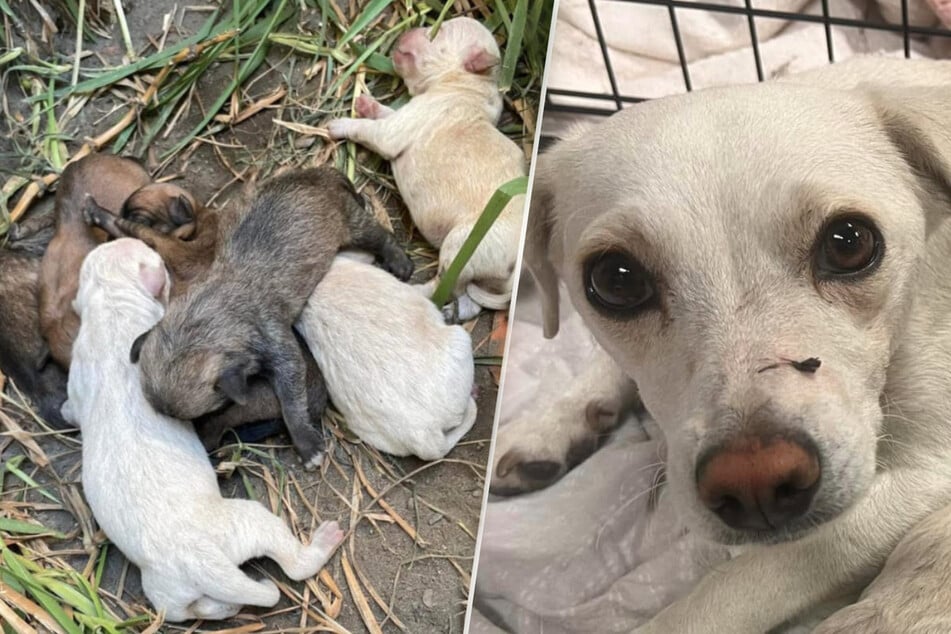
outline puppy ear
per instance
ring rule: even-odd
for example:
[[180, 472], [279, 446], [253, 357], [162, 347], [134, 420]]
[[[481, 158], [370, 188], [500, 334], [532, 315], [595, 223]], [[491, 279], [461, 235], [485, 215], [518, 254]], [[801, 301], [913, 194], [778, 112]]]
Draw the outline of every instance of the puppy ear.
[[167, 305], [168, 295], [168, 277], [164, 265], [150, 266], [144, 263], [140, 263], [139, 268], [139, 276], [145, 288], [151, 294], [149, 295]]
[[891, 142], [895, 146], [922, 186], [919, 196], [926, 213], [927, 228], [930, 233], [951, 211], [951, 110], [947, 106], [951, 91], [945, 88], [915, 87], [896, 90], [868, 89], [869, 93], [876, 108], [884, 130]]
[[169, 203], [169, 216], [175, 225], [179, 226], [190, 223], [194, 221], [194, 207], [185, 195], [179, 195]]
[[217, 388], [225, 395], [235, 403], [242, 406], [246, 404], [248, 400], [248, 394], [250, 389], [248, 383], [249, 374], [247, 366], [241, 365], [234, 365], [227, 368], [220, 374], [216, 384]]
[[135, 338], [130, 351], [130, 360], [133, 364], [137, 364], [139, 361], [141, 349], [144, 344], [146, 339], [151, 332], [151, 329]]
[[557, 334], [559, 327], [559, 293], [558, 276], [550, 258], [551, 240], [552, 234], [554, 194], [541, 170], [536, 168], [535, 180], [532, 186], [530, 207], [524, 253], [524, 262], [537, 285], [540, 293], [543, 317], [543, 333], [546, 338], [552, 338]]
[[500, 63], [500, 58], [483, 46], [474, 45], [467, 50], [464, 60], [464, 67], [466, 71], [476, 74], [485, 74]]

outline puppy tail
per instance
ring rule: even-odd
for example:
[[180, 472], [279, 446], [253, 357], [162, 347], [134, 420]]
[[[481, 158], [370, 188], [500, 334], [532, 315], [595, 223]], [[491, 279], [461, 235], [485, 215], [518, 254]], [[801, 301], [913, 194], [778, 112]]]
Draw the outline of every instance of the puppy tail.
[[492, 310], [504, 310], [508, 308], [512, 297], [511, 288], [502, 293], [493, 293], [480, 287], [474, 283], [469, 283], [466, 288], [466, 292], [473, 301], [484, 308]]
[[272, 607], [277, 604], [280, 598], [280, 591], [269, 579], [257, 581], [251, 578], [221, 552], [217, 552], [206, 555], [192, 573], [192, 582], [208, 597], [222, 603], [263, 607]]
[[445, 449], [443, 456], [449, 452], [471, 429], [476, 421], [478, 409], [474, 398], [470, 397], [461, 423], [457, 426], [445, 431]]

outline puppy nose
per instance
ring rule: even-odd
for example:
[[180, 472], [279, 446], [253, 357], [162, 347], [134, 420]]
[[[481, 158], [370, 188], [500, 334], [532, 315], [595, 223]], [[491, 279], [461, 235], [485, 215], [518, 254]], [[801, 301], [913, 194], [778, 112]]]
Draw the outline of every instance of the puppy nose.
[[821, 472], [817, 451], [812, 440], [775, 436], [747, 436], [712, 449], [700, 457], [696, 472], [696, 483], [701, 501], [730, 527], [740, 530], [756, 531], [777, 529], [802, 516], [807, 512], [819, 484]]

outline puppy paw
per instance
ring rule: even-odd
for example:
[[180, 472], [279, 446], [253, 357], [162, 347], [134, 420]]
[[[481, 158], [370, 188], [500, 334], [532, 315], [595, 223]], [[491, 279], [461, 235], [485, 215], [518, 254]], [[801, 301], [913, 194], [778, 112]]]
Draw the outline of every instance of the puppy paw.
[[8, 240], [12, 242], [16, 242], [20, 240], [26, 236], [22, 235], [25, 233], [21, 227], [20, 223], [14, 223], [8, 226], [7, 235]]
[[329, 136], [333, 139], [338, 140], [348, 139], [356, 123], [356, 120], [351, 118], [341, 118], [330, 121], [327, 127]]
[[462, 295], [451, 302], [446, 304], [442, 309], [442, 313], [445, 321], [449, 324], [461, 324], [470, 321], [479, 315], [482, 311], [482, 307], [476, 303], [467, 295]]
[[362, 95], [357, 98], [355, 105], [355, 110], [359, 117], [371, 119], [376, 119], [379, 115], [382, 107], [381, 104], [370, 95]]
[[415, 267], [410, 257], [401, 249], [396, 249], [388, 253], [381, 263], [382, 268], [402, 282], [406, 282], [412, 277]]
[[306, 460], [302, 459], [304, 468], [307, 471], [315, 471], [319, 469], [322, 464], [322, 462], [324, 455], [323, 451], [319, 451]]
[[342, 542], [345, 534], [336, 521], [328, 521], [320, 524], [312, 537], [311, 546], [319, 548], [326, 553], [332, 551], [336, 546]]

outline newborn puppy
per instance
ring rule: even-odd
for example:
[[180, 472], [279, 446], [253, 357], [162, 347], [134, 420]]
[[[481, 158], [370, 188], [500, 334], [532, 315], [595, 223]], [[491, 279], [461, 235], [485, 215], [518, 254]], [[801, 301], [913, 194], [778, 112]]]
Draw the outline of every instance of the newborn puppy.
[[172, 278], [171, 299], [184, 294], [194, 279], [209, 268], [215, 256], [219, 230], [219, 213], [198, 204], [188, 191], [167, 183], [153, 183], [138, 190], [129, 197], [122, 209], [121, 217], [117, 217], [104, 208], [92, 197], [86, 199], [83, 213], [88, 223], [101, 228], [113, 237], [135, 237], [157, 251], [167, 266]]
[[352, 259], [356, 254], [339, 255], [312, 295], [297, 324], [325, 378], [330, 398], [345, 417], [348, 425], [363, 441], [379, 450], [398, 456], [414, 455], [426, 461], [444, 457], [471, 428], [476, 418], [476, 404], [471, 395], [474, 369], [470, 336], [461, 326], [446, 326], [438, 308], [411, 287], [368, 263]]
[[311, 293], [329, 268], [335, 253], [342, 247], [364, 248], [379, 256], [385, 268], [404, 280], [412, 274], [412, 263], [390, 234], [378, 225], [344, 175], [328, 167], [285, 173], [266, 182], [221, 245], [211, 268], [175, 303], [154, 330], [140, 335], [130, 351], [133, 362], [140, 359], [145, 395], [157, 410], [180, 419], [194, 419], [234, 402], [245, 405], [254, 377], [264, 377], [275, 390], [290, 437], [307, 468], [316, 468], [321, 462], [324, 445], [323, 437], [310, 423], [325, 406], [326, 393], [312, 394], [309, 414], [304, 359], [292, 329]]
[[309, 547], [302, 545], [280, 519], [255, 500], [222, 499], [214, 472], [191, 424], [155, 413], [143, 396], [137, 371], [128, 358], [128, 349], [136, 335], [153, 326], [162, 316], [170, 282], [159, 255], [134, 239], [120, 239], [97, 248], [83, 263], [76, 307], [82, 319], [68, 384], [69, 398], [62, 412], [80, 426], [83, 438], [82, 488], [100, 527], [129, 560], [140, 568], [143, 591], [157, 610], [164, 610], [166, 621], [227, 618], [237, 613], [243, 605], [275, 606], [281, 594], [270, 580], [253, 581], [238, 566], [252, 558], [266, 556], [276, 561], [291, 579], [309, 579], [319, 571], [343, 536], [335, 521], [320, 524]]
[[51, 357], [65, 369], [70, 365], [71, 347], [79, 327], [79, 318], [74, 312], [71, 305], [76, 294], [80, 265], [87, 254], [100, 243], [83, 219], [83, 206], [86, 195], [94, 196], [107, 210], [118, 212], [129, 195], [150, 182], [150, 177], [144, 168], [135, 161], [106, 154], [93, 154], [67, 165], [62, 174], [55, 198], [55, 233], [42, 260], [39, 295], [40, 330], [49, 347]]
[[38, 314], [38, 294], [41, 257], [0, 247], [0, 346], [0, 371], [14, 382], [17, 388], [32, 401], [40, 416], [48, 423], [58, 429], [69, 426], [60, 415], [60, 408], [66, 397], [66, 374], [57, 365], [46, 363], [48, 349], [40, 333]]
[[[440, 249], [438, 274], [423, 290], [431, 294], [472, 229], [474, 224], [498, 186], [526, 173], [524, 155], [518, 146], [495, 128], [502, 106], [496, 73], [501, 54], [489, 30], [471, 18], [458, 18], [445, 22], [432, 42], [424, 29], [412, 29], [399, 40], [393, 55], [394, 66], [413, 97], [399, 112], [385, 107], [366, 95], [357, 100], [356, 109], [364, 119], [338, 119], [327, 127], [332, 138], [357, 141], [391, 161], [396, 183], [417, 227], [428, 241]], [[456, 289], [458, 318], [464, 321], [473, 317], [483, 308], [506, 309], [511, 298], [512, 278], [521, 237], [524, 197], [513, 198], [491, 228], [460, 275]]]
[[189, 240], [195, 232], [196, 214], [200, 209], [192, 195], [182, 188], [170, 183], [151, 183], [134, 192], [125, 202], [121, 211], [121, 217], [132, 222], [151, 227], [161, 234], [167, 234], [180, 239]]

